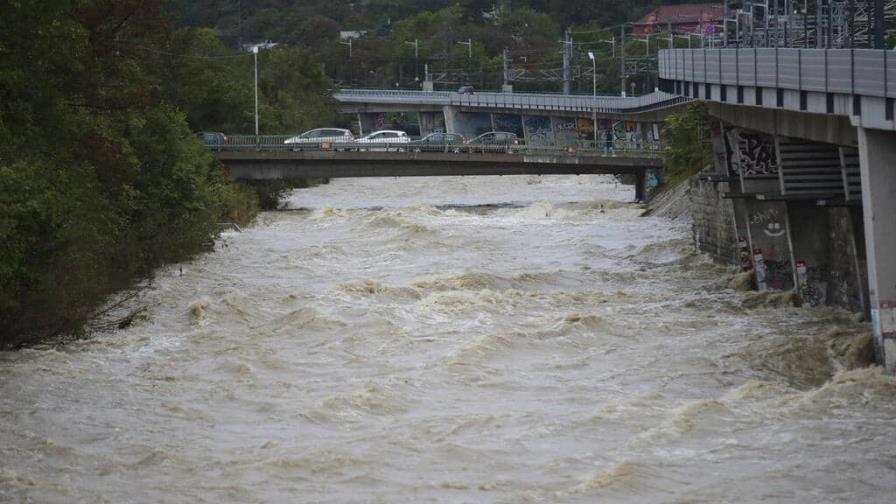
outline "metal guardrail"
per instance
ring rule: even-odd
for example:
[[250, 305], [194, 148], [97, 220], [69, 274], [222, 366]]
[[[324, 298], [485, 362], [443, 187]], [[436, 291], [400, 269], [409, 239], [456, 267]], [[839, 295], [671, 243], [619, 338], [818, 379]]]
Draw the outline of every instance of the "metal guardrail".
[[357, 143], [359, 142], [285, 144], [284, 141], [295, 135], [227, 135], [227, 144], [206, 144], [211, 151], [243, 151], [276, 152], [306, 151], [315, 152], [406, 152], [410, 153], [423, 152], [463, 154], [490, 154], [576, 156], [586, 155], [593, 156], [648, 157], [661, 157], [664, 147], [661, 143], [655, 142], [644, 143], [618, 140], [613, 143], [613, 149], [607, 149], [605, 142], [600, 141], [596, 144], [592, 141], [578, 140], [572, 144], [540, 145], [473, 145], [469, 144], [435, 145], [408, 143]]
[[635, 113], [664, 108], [689, 100], [689, 98], [660, 91], [636, 97], [572, 95], [540, 94], [534, 93], [500, 93], [486, 92], [471, 94], [465, 94], [453, 92], [439, 92], [387, 90], [346, 89], [335, 93], [334, 98], [343, 103], [363, 103], [454, 106], [475, 108], [519, 110], [524, 111], [558, 111], [612, 113]]
[[675, 49], [659, 51], [659, 78], [669, 80], [739, 86], [763, 87], [849, 95], [860, 95], [887, 98], [896, 98], [896, 52], [871, 49], [810, 49], [788, 48], [743, 48], [739, 49]]

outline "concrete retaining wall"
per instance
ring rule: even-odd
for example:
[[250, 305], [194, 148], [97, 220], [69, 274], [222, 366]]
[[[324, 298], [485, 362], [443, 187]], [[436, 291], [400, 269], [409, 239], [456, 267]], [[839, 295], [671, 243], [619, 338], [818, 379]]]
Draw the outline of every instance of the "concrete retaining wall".
[[717, 184], [701, 181], [695, 176], [689, 179], [689, 196], [693, 223], [692, 227], [695, 246], [701, 252], [711, 255], [716, 261], [726, 264], [739, 264], [737, 246], [738, 240], [734, 209], [732, 200], [722, 198], [721, 194], [728, 191], [727, 183]]

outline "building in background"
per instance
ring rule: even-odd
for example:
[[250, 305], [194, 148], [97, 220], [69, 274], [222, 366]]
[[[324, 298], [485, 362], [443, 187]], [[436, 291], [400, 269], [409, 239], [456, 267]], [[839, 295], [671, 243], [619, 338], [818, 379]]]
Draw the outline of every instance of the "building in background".
[[682, 4], [680, 5], [669, 5], [661, 6], [652, 11], [636, 22], [632, 24], [632, 33], [636, 35], [663, 32], [667, 31], [670, 27], [673, 32], [680, 33], [691, 33], [696, 34], [705, 33], [723, 25], [724, 9], [723, 4]]

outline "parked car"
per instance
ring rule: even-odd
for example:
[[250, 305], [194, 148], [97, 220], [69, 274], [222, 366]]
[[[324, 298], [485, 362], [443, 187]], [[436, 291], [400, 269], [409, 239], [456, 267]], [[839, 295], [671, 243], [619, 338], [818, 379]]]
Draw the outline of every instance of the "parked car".
[[416, 152], [425, 151], [449, 151], [459, 152], [459, 147], [465, 143], [465, 139], [462, 135], [454, 133], [448, 133], [436, 132], [425, 136], [421, 139], [409, 142], [411, 149]]
[[349, 130], [337, 128], [317, 128], [305, 132], [300, 135], [286, 139], [283, 144], [291, 145], [294, 150], [299, 150], [311, 148], [319, 148], [323, 144], [336, 144], [349, 143], [354, 140], [354, 136]]
[[197, 132], [196, 134], [198, 139], [206, 146], [214, 150], [219, 150], [230, 141], [224, 133], [218, 132]]
[[466, 142], [470, 146], [475, 150], [480, 150], [484, 152], [491, 151], [504, 151], [508, 153], [512, 153], [515, 147], [520, 146], [524, 143], [515, 133], [496, 131], [490, 131], [482, 134]]
[[[398, 130], [378, 130], [356, 140], [354, 144], [394, 145], [392, 144], [406, 144], [410, 143], [410, 138], [406, 132]], [[384, 150], [371, 147], [366, 147], [359, 146], [359, 150]], [[404, 150], [404, 146], [396, 148], [396, 150]]]

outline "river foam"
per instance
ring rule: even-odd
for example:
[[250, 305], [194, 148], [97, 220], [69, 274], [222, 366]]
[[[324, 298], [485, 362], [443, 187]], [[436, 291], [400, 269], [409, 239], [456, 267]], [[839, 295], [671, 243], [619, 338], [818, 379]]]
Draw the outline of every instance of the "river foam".
[[0, 353], [0, 502], [471, 502], [484, 503], [889, 502], [896, 491], [893, 438], [896, 433], [896, 381], [863, 364], [868, 325], [837, 309], [795, 308], [786, 296], [743, 292], [747, 279], [692, 252], [687, 221], [641, 216], [630, 189], [605, 176], [338, 179], [327, 185], [294, 191], [287, 203], [290, 211], [263, 214], [256, 225], [218, 241], [215, 252], [162, 270], [136, 301], [148, 309], [130, 326], [74, 342]]

